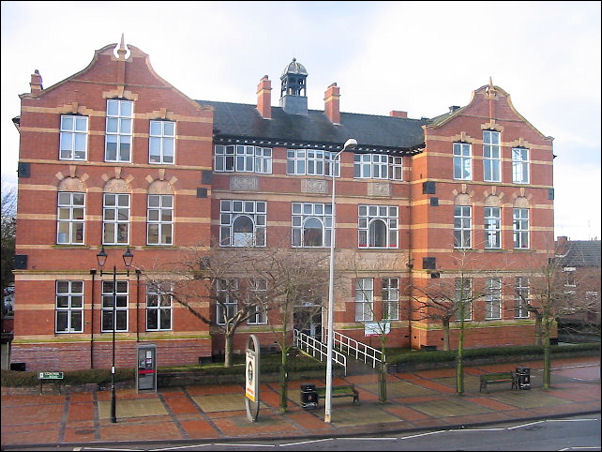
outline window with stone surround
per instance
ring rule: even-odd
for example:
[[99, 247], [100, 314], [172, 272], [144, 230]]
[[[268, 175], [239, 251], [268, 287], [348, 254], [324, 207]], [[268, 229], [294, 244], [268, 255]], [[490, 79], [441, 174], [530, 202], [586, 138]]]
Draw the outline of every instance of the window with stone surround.
[[[115, 295], [116, 301], [115, 308], [116, 326], [115, 331], [120, 332], [124, 332], [128, 331], [128, 301], [129, 297], [128, 286], [128, 281], [124, 281], [116, 280]], [[102, 281], [102, 301], [101, 332], [113, 332], [113, 316], [114, 284], [112, 280]]]
[[57, 230], [57, 244], [66, 245], [84, 245], [85, 216], [85, 193], [73, 192], [58, 192]]
[[470, 143], [458, 142], [453, 143], [453, 178], [457, 180], [472, 180], [472, 151]]
[[176, 124], [172, 121], [151, 120], [149, 128], [149, 163], [154, 164], [174, 164], [175, 160], [175, 138], [176, 134], [175, 129]]
[[332, 235], [332, 207], [330, 204], [318, 203], [292, 203], [292, 247], [329, 247]]
[[500, 136], [500, 132], [492, 130], [483, 130], [483, 154], [484, 176], [484, 181], [489, 182], [501, 182], [501, 159]]
[[364, 205], [360, 204], [358, 207], [358, 247], [363, 248], [398, 248], [398, 210], [397, 206], [376, 205]]
[[76, 115], [61, 115], [60, 126], [60, 145], [59, 160], [76, 160], [85, 161], [87, 157], [88, 123], [88, 117]]
[[[337, 153], [318, 149], [287, 149], [287, 174], [292, 175], [303, 175], [332, 176], [333, 160]], [[335, 178], [340, 175], [340, 167], [339, 158], [334, 163]]]
[[132, 101], [121, 99], [107, 99], [105, 149], [105, 161], [110, 162], [131, 162], [131, 154], [133, 131], [133, 121], [134, 117]]
[[215, 158], [214, 167], [216, 172], [244, 172], [264, 174], [272, 174], [272, 148], [263, 147], [248, 145], [215, 145]]
[[235, 200], [220, 200], [220, 246], [227, 247], [262, 247], [266, 246], [266, 201]]
[[56, 333], [83, 333], [84, 311], [84, 281], [57, 280], [55, 284], [55, 298], [56, 302], [55, 317], [55, 329]]

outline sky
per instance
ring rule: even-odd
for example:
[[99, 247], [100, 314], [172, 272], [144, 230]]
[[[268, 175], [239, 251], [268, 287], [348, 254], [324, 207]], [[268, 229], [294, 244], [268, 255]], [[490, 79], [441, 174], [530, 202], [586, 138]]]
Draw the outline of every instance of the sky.
[[252, 2], [27, 2], [1, 1], [1, 160], [3, 188], [16, 183], [19, 135], [11, 120], [21, 112], [19, 94], [29, 92], [30, 75], [38, 68], [46, 89], [88, 66], [96, 50], [119, 41], [123, 32], [126, 41], [148, 54], [156, 73], [192, 99], [255, 104], [257, 83], [266, 74], [272, 82], [272, 105], [278, 106], [280, 74], [293, 57], [307, 68], [308, 108], [322, 111], [324, 90], [335, 81], [340, 88], [342, 112], [388, 115], [391, 110], [406, 110], [410, 118], [433, 117], [448, 111], [448, 106], [469, 104], [473, 91], [493, 80], [494, 84], [508, 92], [517, 111], [546, 136], [554, 137], [555, 236], [567, 236], [572, 240], [587, 240], [601, 237], [601, 158], [601, 2]]

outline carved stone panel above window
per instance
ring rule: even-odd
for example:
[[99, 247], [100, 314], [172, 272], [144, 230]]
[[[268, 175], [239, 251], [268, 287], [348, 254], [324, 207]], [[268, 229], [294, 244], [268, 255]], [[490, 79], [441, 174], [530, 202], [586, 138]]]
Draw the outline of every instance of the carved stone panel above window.
[[368, 184], [368, 196], [389, 197], [391, 196], [391, 185], [387, 182], [372, 182]]
[[257, 177], [251, 176], [232, 176], [230, 179], [230, 190], [235, 191], [257, 191], [259, 186], [259, 182]]
[[304, 193], [319, 193], [324, 194], [328, 193], [328, 186], [326, 180], [312, 179], [301, 179], [301, 191]]

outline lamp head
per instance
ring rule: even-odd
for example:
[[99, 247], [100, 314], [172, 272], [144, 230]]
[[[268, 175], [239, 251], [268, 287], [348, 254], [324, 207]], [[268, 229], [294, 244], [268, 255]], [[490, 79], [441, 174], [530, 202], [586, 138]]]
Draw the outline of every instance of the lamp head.
[[97, 255], [97, 262], [99, 266], [102, 269], [103, 268], [106, 262], [108, 256], [104, 249], [104, 246], [101, 246], [101, 249]]
[[134, 256], [129, 247], [128, 245], [127, 249], [122, 256], [125, 264], [127, 269], [129, 269], [132, 263]]
[[343, 151], [352, 149], [356, 147], [357, 146], [357, 142], [355, 139], [351, 138], [345, 142], [345, 143], [343, 147]]

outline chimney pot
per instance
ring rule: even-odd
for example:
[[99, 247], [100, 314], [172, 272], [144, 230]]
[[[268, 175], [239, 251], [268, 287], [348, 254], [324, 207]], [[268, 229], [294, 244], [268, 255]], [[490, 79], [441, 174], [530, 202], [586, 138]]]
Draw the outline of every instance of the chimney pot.
[[30, 85], [30, 89], [31, 93], [38, 92], [42, 90], [43, 90], [42, 82], [42, 78], [38, 70], [39, 69], [35, 69], [33, 74], [31, 74]]

